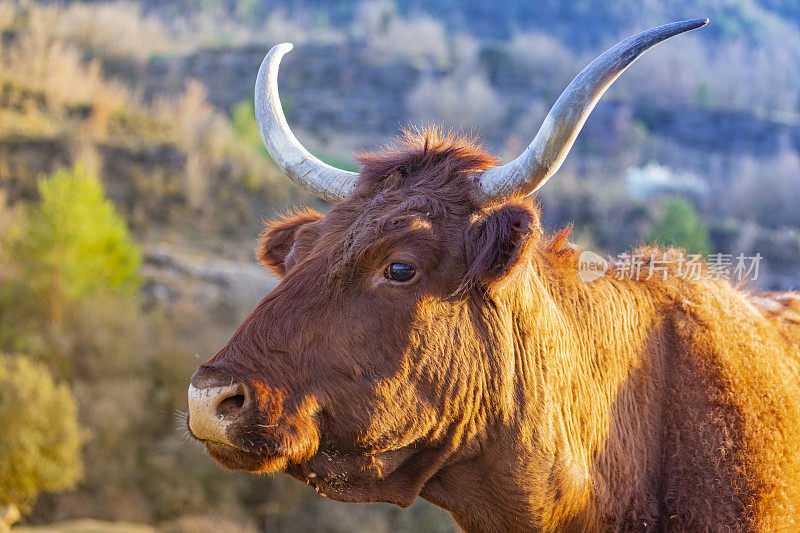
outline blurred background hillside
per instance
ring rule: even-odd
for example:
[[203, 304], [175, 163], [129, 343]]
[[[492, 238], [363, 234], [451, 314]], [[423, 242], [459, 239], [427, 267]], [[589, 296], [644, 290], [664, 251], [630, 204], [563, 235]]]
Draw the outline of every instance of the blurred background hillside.
[[[545, 225], [556, 229], [574, 221], [574, 240], [591, 249], [612, 255], [653, 237], [698, 251], [763, 256], [757, 288], [800, 289], [800, 4], [792, 0], [615, 1], [595, 0], [421, 1], [253, 0], [48, 2], [0, 1], [0, 428], [0, 508], [11, 503], [22, 509], [26, 528], [84, 518], [139, 524], [165, 531], [454, 531], [449, 515], [421, 501], [405, 511], [386, 505], [344, 505], [318, 498], [310, 488], [283, 477], [223, 473], [182, 430], [187, 380], [196, 366], [212, 356], [275, 281], [254, 262], [252, 251], [262, 220], [293, 204], [326, 205], [295, 188], [272, 164], [262, 146], [253, 118], [252, 91], [259, 63], [270, 46], [286, 40], [297, 46], [283, 61], [280, 84], [286, 116], [302, 143], [331, 164], [356, 171], [352, 153], [387, 142], [403, 124], [435, 123], [473, 130], [506, 161], [527, 146], [557, 95], [584, 65], [616, 41], [657, 24], [688, 18], [711, 17], [711, 26], [660, 45], [628, 70], [593, 112], [563, 168], [540, 193]], [[15, 418], [25, 397], [38, 406], [34, 417]], [[49, 427], [59, 412], [64, 427]]]

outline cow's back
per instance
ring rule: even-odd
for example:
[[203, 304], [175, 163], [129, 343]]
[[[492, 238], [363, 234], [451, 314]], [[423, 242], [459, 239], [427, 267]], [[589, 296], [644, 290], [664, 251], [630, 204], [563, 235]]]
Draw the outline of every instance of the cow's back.
[[795, 294], [746, 296], [724, 284], [707, 284], [679, 298], [674, 324], [674, 348], [671, 355], [673, 370], [664, 444], [665, 470], [664, 498], [666, 515], [681, 523], [673, 524], [677, 529], [716, 530], [725, 524], [737, 524], [741, 529], [767, 531], [800, 529], [800, 347], [800, 301]]

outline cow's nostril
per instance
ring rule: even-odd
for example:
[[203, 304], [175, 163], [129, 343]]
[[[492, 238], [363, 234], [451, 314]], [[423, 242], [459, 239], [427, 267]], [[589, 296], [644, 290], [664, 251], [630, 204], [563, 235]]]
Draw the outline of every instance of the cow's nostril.
[[213, 386], [198, 388], [191, 383], [188, 390], [189, 426], [194, 436], [201, 440], [212, 441], [225, 444], [233, 445], [228, 436], [228, 429], [244, 408], [247, 401], [247, 391], [242, 383], [234, 383], [229, 385]]
[[238, 415], [241, 411], [245, 402], [245, 396], [242, 394], [236, 394], [221, 401], [217, 407], [217, 415], [221, 418], [232, 418]]

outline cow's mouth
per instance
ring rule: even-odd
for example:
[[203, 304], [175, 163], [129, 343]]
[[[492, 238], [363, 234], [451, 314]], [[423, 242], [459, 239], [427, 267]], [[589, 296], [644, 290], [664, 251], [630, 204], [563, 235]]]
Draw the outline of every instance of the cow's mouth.
[[204, 443], [210, 455], [224, 467], [231, 470], [242, 470], [250, 472], [258, 472], [267, 473], [285, 469], [288, 462], [288, 458], [281, 456], [273, 456], [247, 450], [221, 443], [206, 441]]
[[[269, 473], [281, 471], [309, 485], [322, 497], [345, 502], [377, 501], [391, 503], [405, 507], [411, 504], [419, 491], [419, 486], [415, 479], [419, 474], [413, 451], [407, 448], [388, 451], [375, 455], [362, 450], [348, 452], [327, 447], [305, 455], [294, 455], [290, 452], [273, 454], [254, 449], [246, 449], [212, 441], [203, 441], [210, 455], [223, 466], [231, 470], [242, 470], [254, 473]], [[411, 491], [407, 494], [398, 492], [397, 487], [406, 487]], [[423, 460], [419, 463], [424, 465], [427, 461]]]
[[225, 443], [199, 437], [193, 432], [187, 423], [188, 432], [193, 438], [204, 444], [210, 456], [224, 467], [230, 470], [239, 470], [257, 473], [266, 473], [284, 470], [289, 461], [285, 455], [278, 453], [266, 453], [262, 450], [248, 448], [232, 443]]
[[246, 471], [254, 473], [270, 473], [285, 470], [289, 464], [304, 462], [315, 454], [319, 445], [320, 429], [314, 416], [294, 410], [274, 416], [274, 412], [267, 412], [246, 398], [234, 407], [232, 416], [225, 408], [225, 402], [216, 402], [215, 409], [203, 409], [205, 397], [199, 392], [194, 392], [196, 409], [188, 414], [186, 421], [189, 434], [204, 444], [210, 456], [227, 469]]
[[[197, 387], [190, 383], [188, 394], [189, 410], [186, 421], [190, 435], [205, 444], [209, 455], [223, 466], [232, 470], [242, 470], [257, 473], [267, 473], [284, 470], [288, 464], [303, 462], [315, 454], [319, 443], [320, 430], [315, 418], [317, 407], [315, 399], [309, 396], [291, 398], [281, 390], [269, 387], [258, 382], [242, 382], [233, 380], [232, 384]], [[193, 380], [202, 385], [204, 378], [193, 376]]]

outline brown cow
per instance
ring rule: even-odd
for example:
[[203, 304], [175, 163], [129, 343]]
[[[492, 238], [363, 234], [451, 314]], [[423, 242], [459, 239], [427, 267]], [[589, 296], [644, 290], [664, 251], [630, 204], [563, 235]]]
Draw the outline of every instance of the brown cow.
[[392, 148], [359, 157], [362, 167], [359, 176], [325, 165], [303, 149], [288, 129], [277, 95], [277, 65], [288, 45], [278, 45], [265, 58], [257, 83], [257, 113], [263, 138], [276, 163], [296, 182], [337, 204], [324, 216], [306, 209], [267, 225], [257, 251], [260, 261], [283, 279], [237, 330], [227, 345], [193, 375], [189, 395], [189, 427], [214, 458], [229, 468], [260, 472], [283, 471], [313, 486], [323, 496], [346, 502], [388, 502], [407, 507], [418, 495], [450, 511], [460, 526], [469, 531], [742, 530], [800, 530], [800, 302], [794, 294], [747, 296], [725, 281], [695, 280], [677, 275], [630, 278], [608, 274], [588, 284], [577, 278], [576, 247], [567, 242], [567, 231], [549, 238], [543, 234], [536, 205], [522, 199], [556, 171], [593, 106], [612, 81], [640, 54], [661, 40], [706, 23], [700, 19], [659, 27], [624, 41], [592, 62], [562, 94], [530, 147], [518, 159], [500, 167], [471, 140], [427, 131], [405, 133]]

